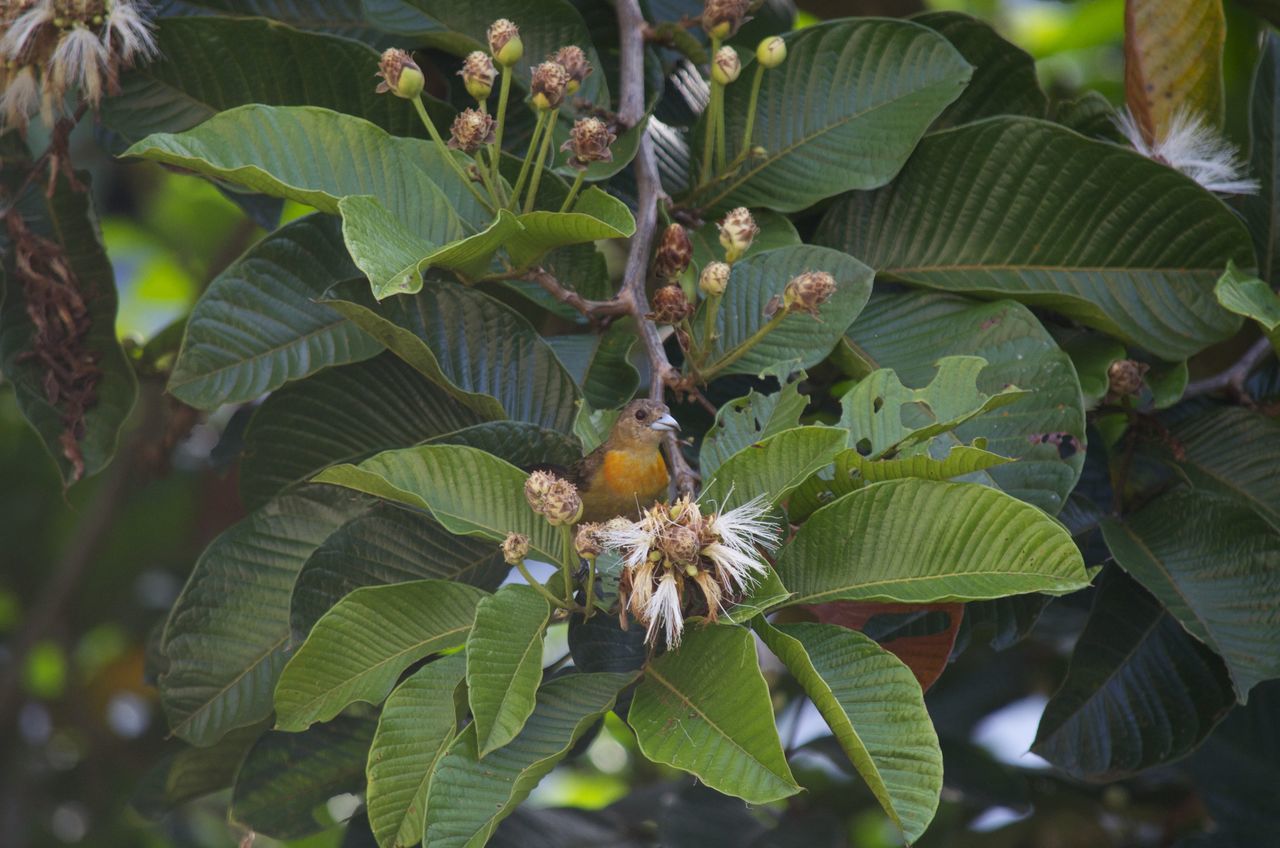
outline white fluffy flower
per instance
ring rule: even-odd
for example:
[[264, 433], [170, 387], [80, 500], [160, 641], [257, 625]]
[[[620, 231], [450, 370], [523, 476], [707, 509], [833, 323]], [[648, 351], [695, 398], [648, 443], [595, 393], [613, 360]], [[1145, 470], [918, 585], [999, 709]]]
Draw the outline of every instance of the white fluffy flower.
[[1176, 112], [1162, 136], [1149, 144], [1133, 115], [1126, 108], [1115, 120], [1117, 126], [1136, 150], [1146, 157], [1165, 164], [1186, 175], [1210, 191], [1221, 194], [1255, 194], [1259, 187], [1257, 181], [1244, 177], [1244, 167], [1234, 147], [1199, 116], [1185, 109]]
[[89, 28], [83, 25], [77, 25], [61, 38], [50, 61], [50, 82], [57, 99], [73, 85], [78, 85], [85, 99], [95, 104], [101, 99], [104, 77], [107, 72], [109, 56], [107, 48]]
[[15, 61], [19, 60], [25, 51], [32, 46], [32, 41], [41, 28], [53, 22], [55, 15], [52, 0], [44, 0], [32, 6], [17, 17], [0, 38], [0, 57]]
[[116, 47], [116, 53], [125, 65], [131, 65], [137, 60], [146, 60], [158, 53], [151, 24], [138, 11], [133, 4], [124, 0], [116, 0], [110, 7], [102, 37], [105, 44], [111, 47], [113, 40]]
[[20, 69], [9, 80], [0, 98], [0, 126], [13, 126], [25, 129], [30, 115], [36, 110], [40, 100], [40, 90], [34, 69], [28, 66]]

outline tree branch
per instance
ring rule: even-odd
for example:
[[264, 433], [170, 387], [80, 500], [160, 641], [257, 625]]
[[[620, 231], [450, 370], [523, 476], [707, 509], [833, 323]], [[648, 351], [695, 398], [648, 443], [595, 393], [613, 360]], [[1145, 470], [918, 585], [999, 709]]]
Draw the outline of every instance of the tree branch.
[[1271, 349], [1271, 342], [1264, 336], [1254, 343], [1235, 364], [1216, 375], [1189, 383], [1183, 395], [1184, 399], [1195, 397], [1227, 389], [1238, 396], [1244, 396], [1243, 384], [1255, 368], [1264, 360]]

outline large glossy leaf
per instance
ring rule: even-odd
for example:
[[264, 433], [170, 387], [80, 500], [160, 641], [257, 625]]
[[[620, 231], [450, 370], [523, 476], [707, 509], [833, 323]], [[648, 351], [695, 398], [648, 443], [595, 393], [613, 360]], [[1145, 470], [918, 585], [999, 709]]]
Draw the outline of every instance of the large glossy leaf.
[[161, 700], [173, 734], [196, 745], [212, 745], [230, 730], [266, 719], [272, 710], [272, 694], [290, 644], [289, 601], [295, 577], [307, 558], [333, 530], [370, 506], [370, 498], [334, 487], [304, 486], [277, 497], [219, 536], [205, 549], [169, 615], [160, 646], [169, 665], [158, 678]]
[[584, 398], [594, 409], [618, 408], [631, 399], [639, 385], [640, 376], [631, 360], [631, 353], [638, 339], [630, 327], [615, 324], [603, 333], [590, 333], [549, 337], [545, 339], [574, 378]]
[[1034, 58], [1023, 50], [1000, 36], [990, 24], [961, 13], [941, 11], [924, 13], [911, 18], [912, 22], [928, 27], [948, 39], [973, 68], [972, 77], [958, 99], [946, 108], [933, 125], [934, 130], [971, 122], [996, 115], [1024, 115], [1032, 117], [1044, 117], [1047, 110], [1047, 98], [1038, 83]]
[[483, 418], [389, 352], [368, 361], [325, 371], [313, 378], [276, 391], [254, 412], [244, 436], [245, 451], [240, 470], [240, 493], [248, 508], [256, 508], [288, 485], [336, 462], [357, 461], [382, 450], [410, 446], [427, 439], [481, 423]]
[[298, 648], [280, 675], [275, 691], [276, 728], [300, 732], [316, 722], [328, 721], [355, 700], [378, 704], [390, 692], [400, 674], [413, 663], [433, 653], [465, 644], [479, 603], [486, 593], [469, 585], [445, 580], [421, 580], [390, 585], [364, 587], [351, 592], [319, 619], [304, 644]]
[[566, 433], [571, 429], [579, 394], [575, 383], [558, 358], [522, 316], [483, 293], [456, 283], [433, 281], [414, 296], [400, 296], [377, 305], [364, 287], [345, 285], [330, 293], [328, 303], [351, 319], [428, 378], [448, 389], [457, 399], [484, 417], [523, 420]]
[[[63, 255], [74, 292], [61, 298], [48, 293], [49, 283], [42, 279], [26, 279], [18, 275], [9, 232], [0, 236], [3, 254], [0, 258], [0, 371], [13, 387], [20, 411], [39, 436], [58, 469], [65, 487], [102, 470], [114, 456], [120, 435], [138, 394], [135, 373], [116, 337], [117, 296], [112, 265], [101, 241], [90, 193], [73, 191], [65, 177], [58, 177], [51, 197], [45, 193], [43, 180], [35, 179], [19, 197], [7, 197], [17, 189], [31, 165], [25, 148], [10, 134], [16, 150], [4, 145], [0, 179], [13, 215], [19, 215], [32, 236], [50, 240]], [[87, 381], [79, 376], [76, 390], [52, 378], [41, 357], [51, 356], [59, 369], [70, 370], [64, 345], [74, 347], [70, 355], [89, 360], [97, 378], [92, 381], [91, 400], [77, 416], [62, 392], [79, 390]], [[73, 313], [77, 302], [84, 309], [84, 334], [63, 334], [54, 325], [39, 335], [31, 312], [39, 314], [44, 322], [59, 322], [58, 316]], [[48, 339], [43, 354], [36, 352], [34, 341], [43, 335]], [[31, 291], [40, 291], [46, 303], [32, 304]]]
[[267, 106], [252, 104], [221, 112], [185, 133], [156, 133], [130, 147], [124, 154], [194, 171], [209, 178], [228, 181], [265, 194], [294, 200], [331, 214], [340, 213], [339, 200], [350, 195], [370, 195], [378, 199], [407, 232], [438, 246], [456, 240], [488, 220], [488, 215], [444, 161], [433, 144], [420, 139], [398, 138], [363, 119], [311, 106]]
[[180, 750], [168, 754], [145, 775], [131, 797], [131, 805], [141, 814], [151, 820], [158, 820], [185, 803], [230, 787], [241, 764], [252, 745], [266, 730], [265, 725], [254, 725], [232, 731], [217, 744], [207, 747], [183, 745]]
[[[377, 94], [369, 82], [378, 69], [378, 54], [372, 48], [344, 38], [296, 30], [279, 22], [280, 18], [264, 9], [266, 16], [277, 18], [167, 17], [155, 21], [158, 57], [121, 75], [121, 93], [103, 100], [101, 122], [127, 146], [154, 132], [182, 132], [218, 113], [250, 102], [278, 106], [318, 106], [361, 117], [396, 135], [427, 135], [413, 108], [397, 98]], [[428, 107], [439, 126], [446, 126], [453, 109], [428, 97]], [[253, 55], [253, 73], [246, 73], [231, 56]]]
[[455, 534], [477, 536], [499, 543], [511, 532], [522, 533], [530, 539], [531, 552], [549, 562], [558, 562], [563, 553], [559, 531], [531, 510], [524, 497], [523, 486], [528, 474], [487, 452], [467, 446], [445, 445], [424, 445], [419, 447], [383, 452], [359, 464], [334, 466], [316, 476], [317, 482], [330, 482], [429, 511], [445, 528]]
[[528, 586], [513, 584], [482, 600], [476, 610], [475, 622], [466, 643], [468, 700], [475, 724], [477, 752], [481, 758], [511, 741], [521, 730], [535, 706], [537, 690], [542, 680], [542, 653], [544, 632], [551, 613], [551, 606], [544, 597]]
[[621, 201], [598, 188], [592, 187], [581, 192], [570, 211], [564, 213], [542, 210], [521, 215], [519, 219], [521, 227], [505, 245], [516, 267], [528, 267], [554, 248], [593, 241], [630, 237], [635, 232], [635, 222], [628, 208]]
[[179, 4], [168, 4], [160, 10], [175, 15], [192, 11], [192, 8], [231, 15], [265, 17], [305, 30], [331, 33], [366, 42], [373, 41], [383, 35], [370, 28], [360, 0], [184, 0]]
[[1106, 542], [1117, 562], [1167, 608], [1186, 630], [1226, 660], [1238, 699], [1243, 703], [1256, 682], [1280, 676], [1280, 569], [1275, 568], [1280, 554], [1280, 535], [1246, 504], [1212, 494], [1182, 489], [1167, 493], [1121, 520], [1107, 519], [1101, 524]]
[[[819, 247], [800, 245], [766, 252], [734, 263], [729, 284], [720, 304], [714, 328], [715, 337], [707, 361], [710, 367], [747, 343], [769, 320], [764, 311], [772, 298], [781, 295], [789, 279], [807, 271], [825, 271], [833, 276], [838, 287], [830, 300], [820, 306], [818, 318], [804, 313], [790, 314], [745, 353], [716, 374], [751, 374], [770, 373], [783, 377], [793, 371], [811, 367], [825, 358], [868, 301], [873, 274], [870, 269], [849, 255]], [[696, 343], [702, 344], [706, 300], [692, 319]]]
[[[786, 212], [800, 210], [819, 200], [848, 190], [878, 188], [894, 177], [932, 121], [960, 94], [973, 71], [952, 45], [938, 34], [913, 23], [876, 19], [851, 19], [824, 23], [787, 34], [788, 61], [764, 75], [752, 143], [766, 148], [765, 156], [751, 158], [738, 173], [695, 195], [695, 203], [704, 207], [759, 206]], [[735, 141], [742, 139], [755, 62], [750, 59], [741, 72], [744, 84], [728, 86], [725, 94], [726, 136]]]
[[679, 648], [664, 654], [649, 665], [630, 708], [627, 720], [635, 731], [640, 748], [648, 759], [690, 772], [709, 787], [757, 804], [778, 800], [799, 792], [779, 741], [767, 686], [757, 667], [755, 643], [749, 630], [733, 625], [716, 625], [690, 631]]
[[342, 244], [337, 219], [317, 214], [289, 224], [264, 239], [214, 279], [199, 300], [187, 322], [182, 348], [169, 379], [168, 390], [187, 404], [209, 410], [225, 403], [242, 403], [327, 367], [359, 361], [375, 355], [382, 346], [336, 311], [316, 301], [332, 284], [359, 277]]
[[864, 634], [834, 625], [811, 623], [786, 624], [772, 627], [759, 617], [755, 628], [767, 646], [782, 660], [804, 688], [881, 806], [903, 833], [909, 844], [923, 834], [936, 810], [942, 786], [942, 754], [919, 685], [910, 669]]
[[1125, 99], [1138, 124], [1149, 138], [1164, 138], [1175, 115], [1184, 110], [1203, 117], [1211, 126], [1220, 124], [1223, 117], [1223, 50], [1226, 34], [1226, 23], [1222, 3], [1202, 0], [1125, 0]]
[[363, 784], [366, 755], [376, 727], [374, 720], [360, 717], [343, 717], [333, 722], [313, 727], [303, 733], [269, 732], [260, 738], [246, 758], [237, 775], [231, 801], [230, 818], [255, 831], [279, 839], [295, 839], [323, 830], [325, 826], [313, 812], [335, 795], [360, 791]]
[[430, 663], [412, 675], [393, 691], [386, 701], [369, 752], [366, 770], [369, 819], [379, 845], [385, 847], [414, 845], [421, 840], [429, 784], [434, 765], [444, 754], [457, 733], [456, 690], [464, 677], [466, 660], [463, 654], [455, 654]]
[[908, 479], [875, 484], [849, 494], [815, 512], [779, 554], [776, 567], [781, 580], [794, 594], [792, 603], [809, 603], [839, 599], [895, 601], [916, 603], [979, 600], [1029, 592], [1064, 594], [1086, 586], [1089, 578], [1078, 550], [1066, 529], [1038, 509], [991, 488], [974, 485]]
[[986, 472], [999, 488], [1055, 514], [1078, 479], [1084, 460], [1085, 421], [1080, 386], [1069, 358], [1029, 310], [1008, 300], [983, 304], [935, 293], [876, 294], [848, 332], [846, 344], [861, 369], [892, 368], [906, 385], [924, 386], [934, 379], [937, 361], [947, 355], [977, 355], [989, 362], [977, 377], [977, 390], [993, 396], [1011, 384], [1031, 392], [1013, 404], [958, 425], [953, 434], [964, 444], [985, 437], [988, 451], [1019, 461]]
[[1270, 340], [1273, 348], [1280, 348], [1280, 298], [1265, 281], [1259, 278], [1242, 272], [1229, 262], [1226, 271], [1215, 286], [1215, 298], [1225, 310], [1255, 320]]
[[1189, 635], [1159, 602], [1123, 572], [1113, 568], [1101, 577], [1088, 622], [1076, 645], [1066, 678], [1044, 710], [1033, 750], [1075, 777], [1109, 782], [1186, 755], [1201, 742], [1235, 702], [1223, 661]]
[[388, 502], [379, 502], [334, 532], [310, 555], [299, 572], [290, 598], [290, 621], [295, 644], [301, 644], [318, 619], [347, 594], [359, 588], [431, 578], [460, 581], [489, 591], [497, 587], [510, 570], [496, 546], [485, 540], [454, 536], [425, 513]]
[[752, 390], [746, 396], [722, 404], [716, 416], [716, 421], [704, 436], [699, 452], [699, 469], [705, 480], [709, 479], [716, 469], [730, 457], [747, 447], [785, 430], [799, 426], [799, 419], [807, 404], [807, 398], [799, 393], [799, 380], [786, 384], [776, 393], [762, 394]]
[[1084, 138], [1060, 126], [1025, 118], [995, 118], [928, 136], [892, 185], [876, 192], [851, 194], [833, 206], [819, 228], [817, 240], [854, 254], [887, 276], [914, 284], [991, 298], [1011, 297], [1029, 304], [1049, 307], [1172, 361], [1180, 360], [1237, 331], [1240, 320], [1216, 305], [1211, 288], [1229, 259], [1252, 267], [1252, 249], [1245, 228], [1221, 201], [1178, 172], [1119, 147]]
[[1237, 499], [1247, 504], [1280, 531], [1280, 421], [1241, 407], [1228, 406], [1215, 408], [1180, 421], [1171, 428], [1171, 433], [1184, 450], [1177, 464], [1196, 487]]
[[619, 691], [635, 677], [630, 673], [569, 674], [543, 684], [537, 693], [537, 703], [523, 731], [507, 745], [479, 760], [473, 723], [458, 738], [436, 767], [429, 790], [424, 843], [435, 848], [477, 848], [486, 842], [499, 822], [514, 810], [592, 724], [611, 708]]
[[744, 448], [721, 464], [703, 488], [701, 501], [715, 504], [719, 511], [732, 509], [760, 495], [765, 495], [772, 504], [780, 503], [788, 493], [812, 474], [830, 463], [838, 451], [844, 446], [847, 435], [842, 428], [813, 426], [789, 429]]
[[1259, 192], [1239, 198], [1239, 207], [1253, 237], [1260, 277], [1273, 287], [1280, 283], [1280, 267], [1276, 266], [1280, 253], [1280, 227], [1275, 226], [1280, 213], [1280, 85], [1280, 38], [1269, 32], [1265, 37], [1265, 46], [1254, 79], [1250, 105], [1250, 145], [1249, 172], [1259, 183]]

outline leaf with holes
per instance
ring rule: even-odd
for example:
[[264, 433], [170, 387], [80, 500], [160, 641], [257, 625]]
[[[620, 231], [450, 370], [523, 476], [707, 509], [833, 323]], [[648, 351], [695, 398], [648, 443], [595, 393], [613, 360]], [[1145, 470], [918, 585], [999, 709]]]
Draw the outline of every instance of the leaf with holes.
[[782, 385], [780, 391], [770, 394], [762, 394], [752, 390], [744, 397], [729, 401], [720, 407], [713, 425], [704, 436], [699, 453], [699, 469], [705, 479], [710, 479], [716, 469], [733, 455], [749, 446], [785, 430], [799, 426], [801, 416], [807, 404], [807, 398], [799, 393], [800, 379]]
[[481, 590], [453, 581], [421, 580], [391, 585], [359, 588], [348, 595], [318, 620], [307, 639], [285, 666], [275, 689], [276, 728], [295, 732], [332, 718], [355, 700], [378, 704], [388, 695], [401, 673], [413, 663], [433, 653], [463, 645], [466, 641], [479, 603], [486, 595]]

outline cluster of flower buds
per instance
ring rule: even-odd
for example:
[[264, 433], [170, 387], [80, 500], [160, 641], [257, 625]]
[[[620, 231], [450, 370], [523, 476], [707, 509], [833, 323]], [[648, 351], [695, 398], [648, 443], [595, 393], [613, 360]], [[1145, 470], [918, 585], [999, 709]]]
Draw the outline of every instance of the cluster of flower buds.
[[768, 520], [767, 500], [758, 498], [727, 512], [703, 514], [698, 503], [686, 496], [669, 505], [655, 503], [636, 521], [618, 518], [609, 522], [598, 532], [605, 549], [617, 551], [624, 561], [619, 586], [619, 613], [625, 627], [627, 610], [646, 628], [646, 640], [654, 644], [660, 633], [667, 647], [675, 647], [680, 641], [686, 615], [704, 615], [712, 621], [747, 592], [767, 569], [760, 557], [759, 549], [774, 550], [778, 541], [778, 527]]
[[731, 268], [727, 263], [714, 261], [707, 264], [702, 270], [699, 277], [699, 289], [705, 297], [717, 297], [723, 295], [727, 288], [731, 273]]
[[117, 91], [120, 71], [150, 59], [157, 51], [151, 24], [142, 16], [135, 0], [7, 0], [0, 14], [0, 129], [11, 125], [25, 130], [31, 115], [39, 110], [47, 124], [53, 124], [69, 91], [76, 88], [84, 102], [96, 108], [105, 94]]
[[526, 499], [532, 509], [543, 517], [553, 526], [567, 526], [576, 523], [583, 513], [583, 504], [577, 489], [572, 483], [546, 471], [533, 471], [526, 481], [524, 491]]
[[786, 314], [805, 312], [815, 318], [819, 318], [819, 307], [829, 299], [836, 289], [836, 283], [832, 275], [826, 272], [811, 271], [799, 274], [788, 281], [781, 296], [774, 296], [765, 307], [765, 315], [771, 317], [781, 309]]
[[493, 142], [495, 137], [495, 121], [491, 115], [474, 108], [469, 108], [458, 114], [453, 123], [448, 146], [466, 153], [473, 153], [482, 146]]
[[686, 295], [680, 285], [672, 284], [660, 287], [654, 294], [651, 301], [651, 312], [645, 316], [659, 324], [678, 325], [694, 313], [695, 308]]
[[617, 137], [602, 120], [592, 117], [577, 119], [571, 130], [568, 139], [562, 144], [560, 149], [571, 153], [568, 162], [569, 166], [579, 169], [585, 169], [593, 162], [611, 162], [613, 157], [610, 147]]
[[1108, 376], [1109, 386], [1107, 398], [1113, 402], [1125, 397], [1134, 396], [1140, 393], [1145, 383], [1145, 377], [1150, 365], [1129, 359], [1123, 359], [1113, 362], [1108, 369]]
[[688, 267], [692, 259], [693, 249], [691, 241], [685, 228], [677, 223], [672, 223], [664, 231], [659, 241], [654, 261], [654, 271], [659, 280], [673, 280], [679, 277]]
[[405, 99], [415, 99], [422, 93], [425, 83], [425, 75], [407, 51], [395, 48], [389, 48], [382, 53], [376, 76], [382, 80], [376, 87], [376, 93], [390, 93]]
[[746, 14], [751, 4], [750, 0], [706, 0], [701, 20], [702, 29], [710, 36], [722, 41], [732, 37], [748, 19]]
[[731, 264], [741, 258], [751, 246], [760, 230], [749, 210], [744, 207], [739, 207], [732, 210], [717, 224], [720, 242], [726, 253], [726, 262]]
[[516, 64], [523, 56], [524, 48], [518, 27], [508, 19], [502, 18], [494, 21], [487, 30], [487, 38], [492, 57], [499, 65], [508, 68]]
[[493, 61], [489, 55], [481, 51], [472, 51], [464, 60], [463, 67], [457, 72], [463, 79], [466, 90], [477, 102], [483, 102], [491, 95], [498, 73]]

